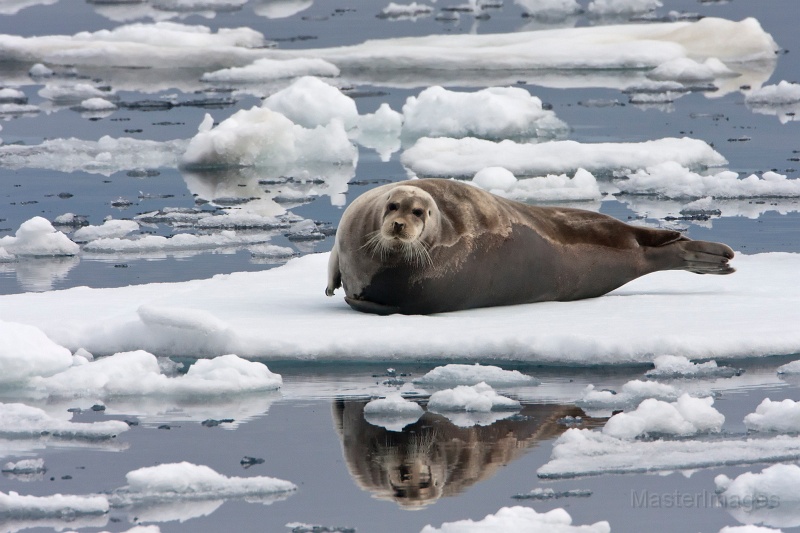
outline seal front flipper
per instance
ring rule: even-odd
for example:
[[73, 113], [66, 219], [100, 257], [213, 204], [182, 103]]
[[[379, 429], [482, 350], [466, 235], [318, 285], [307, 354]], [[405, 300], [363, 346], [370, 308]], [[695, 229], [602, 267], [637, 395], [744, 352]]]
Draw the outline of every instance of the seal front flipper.
[[361, 312], [382, 315], [387, 315], [399, 313], [400, 309], [399, 307], [391, 306], [380, 304], [366, 300], [362, 300], [346, 297], [345, 300], [353, 309]]
[[341, 273], [339, 267], [339, 259], [338, 248], [335, 244], [329, 257], [328, 270], [328, 282], [326, 287], [325, 294], [330, 297], [334, 295], [334, 291], [342, 286]]

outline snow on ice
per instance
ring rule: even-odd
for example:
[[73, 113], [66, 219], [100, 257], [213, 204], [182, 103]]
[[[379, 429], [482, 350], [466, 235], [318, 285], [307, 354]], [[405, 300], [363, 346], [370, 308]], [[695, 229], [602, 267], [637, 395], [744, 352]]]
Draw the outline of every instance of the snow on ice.
[[442, 524], [440, 528], [428, 525], [423, 528], [421, 533], [562, 533], [610, 533], [611, 529], [609, 523], [605, 521], [595, 523], [591, 525], [577, 526], [572, 525], [572, 518], [562, 507], [547, 512], [539, 513], [528, 507], [516, 506], [500, 508], [497, 513], [488, 515], [479, 521], [467, 519]]
[[463, 411], [472, 412], [486, 412], [498, 410], [515, 410], [521, 407], [518, 401], [500, 395], [489, 385], [483, 382], [473, 386], [465, 385], [459, 385], [454, 388], [436, 391], [430, 397], [428, 403], [428, 409], [435, 412]]
[[745, 417], [744, 421], [747, 428], [752, 431], [769, 432], [796, 433], [800, 432], [800, 403], [790, 399], [786, 399], [782, 401], [773, 401], [766, 397], [757, 407], [755, 412], [749, 414]]
[[701, 363], [694, 363], [685, 357], [672, 355], [662, 355], [655, 358], [653, 361], [655, 368], [649, 371], [644, 375], [648, 378], [701, 378], [732, 377], [742, 372], [738, 369], [726, 366], [720, 366], [714, 361], [708, 361]]
[[684, 393], [675, 402], [669, 403], [651, 398], [643, 400], [635, 410], [616, 414], [608, 420], [602, 430], [604, 434], [623, 439], [632, 439], [638, 437], [663, 434], [685, 436], [703, 432], [719, 432], [726, 417], [713, 408], [713, 397], [694, 398]]
[[538, 380], [534, 377], [523, 374], [516, 370], [505, 370], [496, 366], [475, 363], [471, 365], [463, 364], [450, 364], [437, 367], [420, 377], [413, 380], [414, 384], [425, 387], [430, 386], [439, 387], [457, 385], [464, 385], [473, 386], [483, 382], [493, 387], [522, 385], [527, 386], [538, 384]]
[[[423, 357], [441, 361], [493, 357], [501, 359], [579, 364], [650, 362], [657, 356], [666, 354], [719, 360], [750, 356], [789, 354], [800, 352], [800, 332], [794, 326], [800, 306], [800, 287], [794, 282], [800, 261], [797, 254], [771, 253], [735, 257], [736, 275], [720, 277], [699, 276], [677, 270], [644, 276], [603, 297], [575, 302], [551, 302], [481, 309], [430, 316], [372, 316], [353, 312], [339, 295], [327, 299], [320, 291], [326, 277], [328, 254], [313, 254], [290, 260], [286, 265], [262, 272], [243, 272], [180, 283], [140, 285], [109, 289], [74, 288], [63, 291], [0, 296], [0, 320], [36, 326], [54, 342], [72, 351], [82, 348], [105, 355], [141, 349], [157, 355], [188, 354], [205, 357], [234, 353], [246, 359], [392, 360]], [[306, 335], [309, 325], [315, 326], [318, 335]], [[579, 335], [572, 326], [577, 320], [583, 325]], [[625, 316], [625, 320], [607, 321], [612, 316]]]

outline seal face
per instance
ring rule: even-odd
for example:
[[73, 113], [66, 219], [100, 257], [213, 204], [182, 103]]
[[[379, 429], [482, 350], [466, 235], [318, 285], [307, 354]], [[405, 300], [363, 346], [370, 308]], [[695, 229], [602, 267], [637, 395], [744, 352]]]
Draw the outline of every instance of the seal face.
[[450, 180], [430, 179], [394, 183], [371, 189], [352, 202], [342, 216], [330, 258], [326, 294], [332, 296], [336, 288], [344, 286], [346, 302], [356, 310], [381, 314], [425, 314], [481, 307], [548, 301], [566, 301], [600, 296], [642, 275], [660, 270], [681, 269], [702, 274], [728, 274], [734, 271], [728, 263], [734, 252], [724, 244], [690, 240], [676, 231], [631, 226], [605, 215], [579, 209], [533, 206], [499, 197], [471, 185]]

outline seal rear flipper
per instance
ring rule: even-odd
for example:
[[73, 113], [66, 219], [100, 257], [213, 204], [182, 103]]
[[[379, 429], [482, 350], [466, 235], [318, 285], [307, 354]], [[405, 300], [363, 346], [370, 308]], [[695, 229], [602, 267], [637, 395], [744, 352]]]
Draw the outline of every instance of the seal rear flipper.
[[397, 307], [380, 304], [366, 300], [361, 300], [345, 297], [345, 301], [353, 309], [361, 312], [382, 315], [389, 315], [399, 313], [401, 308]]
[[724, 275], [734, 273], [735, 269], [729, 265], [729, 261], [734, 257], [734, 253], [732, 249], [726, 245], [721, 243], [702, 241], [685, 240], [673, 243], [680, 248], [680, 256], [683, 261], [683, 265], [678, 268], [699, 274], [707, 274]]

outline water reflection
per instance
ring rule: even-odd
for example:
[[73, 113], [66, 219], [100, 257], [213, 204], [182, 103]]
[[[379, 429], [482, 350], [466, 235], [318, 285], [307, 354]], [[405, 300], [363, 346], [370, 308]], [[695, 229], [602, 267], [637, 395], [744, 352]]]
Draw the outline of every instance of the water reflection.
[[402, 432], [394, 432], [367, 422], [363, 413], [367, 400], [352, 400], [338, 399], [333, 405], [334, 424], [341, 439], [346, 462], [351, 474], [359, 486], [373, 494], [375, 498], [394, 501], [404, 509], [419, 509], [431, 504], [443, 497], [455, 496], [475, 484], [494, 475], [498, 469], [516, 460], [540, 442], [555, 438], [567, 429], [559, 420], [568, 416], [584, 418], [584, 428], [598, 425], [602, 421], [587, 418], [580, 408], [555, 404], [525, 405], [518, 414], [486, 426], [459, 427], [442, 415], [426, 412], [415, 422], [405, 427]]

